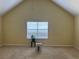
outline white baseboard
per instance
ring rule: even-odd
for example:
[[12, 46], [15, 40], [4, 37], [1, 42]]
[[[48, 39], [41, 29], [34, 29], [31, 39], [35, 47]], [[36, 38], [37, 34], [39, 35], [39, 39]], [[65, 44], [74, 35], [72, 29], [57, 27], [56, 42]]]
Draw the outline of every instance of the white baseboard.
[[3, 44], [3, 46], [27, 46], [24, 44]]
[[0, 48], [1, 47], [4, 45], [0, 44]]
[[79, 47], [73, 47], [78, 50], [79, 50]]
[[[53, 47], [74, 47], [71, 45], [44, 45], [42, 46]], [[30, 45], [24, 44], [3, 44], [3, 46], [28, 46]]]
[[74, 47], [71, 45], [45, 45], [43, 46], [55, 47]]

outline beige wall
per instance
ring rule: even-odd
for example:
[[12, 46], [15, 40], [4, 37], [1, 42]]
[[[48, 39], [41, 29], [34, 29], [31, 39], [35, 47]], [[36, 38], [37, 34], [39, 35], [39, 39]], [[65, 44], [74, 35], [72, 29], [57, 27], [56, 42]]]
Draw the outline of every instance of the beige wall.
[[79, 16], [76, 16], [75, 19], [75, 47], [78, 48], [79, 48]]
[[61, 8], [56, 5], [49, 0], [25, 0], [23, 3], [15, 8], [3, 17], [3, 31], [4, 39], [3, 37], [4, 41], [4, 44], [27, 44], [28, 42], [27, 38], [25, 36], [25, 22], [30, 21], [48, 21], [49, 23], [49, 39], [47, 40], [45, 40], [42, 42], [46, 44], [44, 45], [72, 45], [73, 39], [73, 18], [74, 20], [73, 16], [68, 13]]
[[2, 17], [0, 15], [0, 46], [2, 43]]

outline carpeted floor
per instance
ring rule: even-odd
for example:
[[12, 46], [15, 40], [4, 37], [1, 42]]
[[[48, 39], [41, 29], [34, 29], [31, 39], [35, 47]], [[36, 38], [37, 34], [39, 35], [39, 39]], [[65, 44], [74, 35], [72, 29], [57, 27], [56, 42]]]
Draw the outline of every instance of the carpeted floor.
[[50, 47], [41, 47], [41, 52], [39, 53], [37, 53], [36, 48], [32, 48], [28, 47], [29, 48], [25, 47], [3, 47], [1, 48], [0, 49], [0, 59], [79, 59], [79, 51], [73, 48], [64, 48]]

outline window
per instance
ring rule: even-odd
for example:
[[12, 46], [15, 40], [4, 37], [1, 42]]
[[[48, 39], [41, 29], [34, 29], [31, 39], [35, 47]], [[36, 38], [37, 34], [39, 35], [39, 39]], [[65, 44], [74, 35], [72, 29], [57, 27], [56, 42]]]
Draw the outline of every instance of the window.
[[48, 39], [48, 22], [27, 22], [27, 38], [30, 39], [32, 34], [33, 35], [34, 35], [36, 39]]

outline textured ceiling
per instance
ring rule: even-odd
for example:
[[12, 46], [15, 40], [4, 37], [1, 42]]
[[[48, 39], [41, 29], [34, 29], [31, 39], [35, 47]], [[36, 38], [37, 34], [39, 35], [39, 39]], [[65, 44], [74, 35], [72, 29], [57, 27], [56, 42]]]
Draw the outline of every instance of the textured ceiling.
[[51, 0], [54, 2], [65, 9], [66, 10], [73, 15], [76, 15], [74, 16], [79, 15], [79, 0]]
[[0, 0], [0, 16], [3, 15], [14, 7], [23, 1], [24, 0]]

